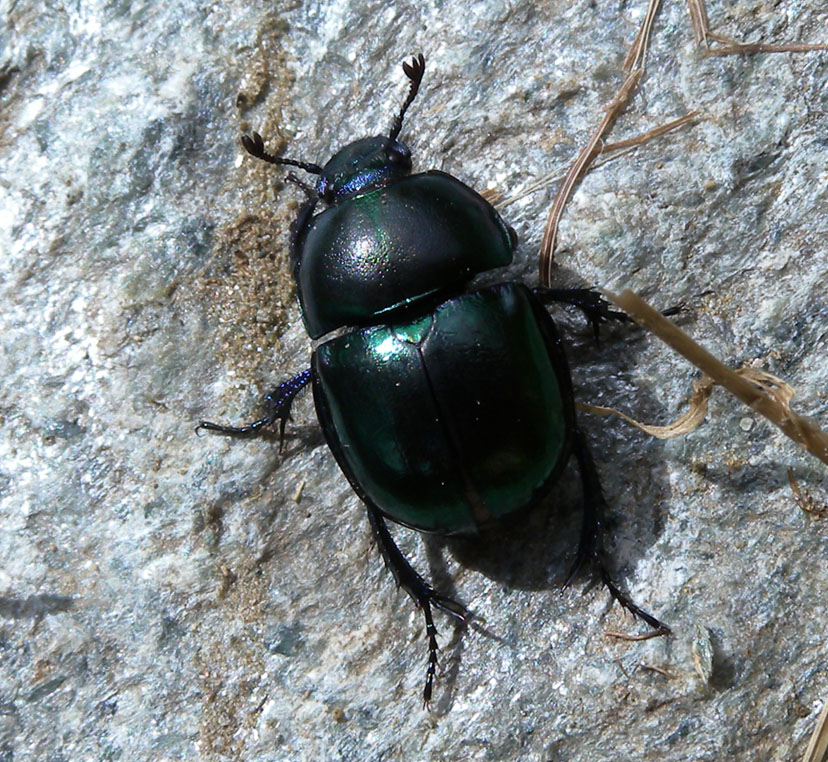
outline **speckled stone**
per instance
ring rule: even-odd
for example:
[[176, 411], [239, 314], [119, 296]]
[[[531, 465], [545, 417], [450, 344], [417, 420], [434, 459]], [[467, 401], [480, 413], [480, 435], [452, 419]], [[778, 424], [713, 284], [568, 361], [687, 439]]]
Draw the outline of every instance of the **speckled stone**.
[[[275, 437], [241, 442], [193, 433], [200, 418], [239, 422], [253, 418], [260, 393], [306, 366], [311, 347], [301, 325], [287, 266], [287, 229], [302, 195], [270, 167], [242, 156], [238, 134], [255, 127], [273, 150], [319, 163], [350, 139], [387, 130], [406, 89], [400, 61], [421, 50], [428, 60], [426, 80], [403, 130], [418, 168], [439, 168], [506, 201], [567, 166], [621, 83], [620, 66], [646, 3], [264, 2], [15, 2], [0, 9], [0, 386], [0, 761], [225, 760], [344, 762], [686, 760], [799, 760], [828, 689], [826, 522], [809, 519], [794, 505], [785, 472], [792, 465], [804, 486], [825, 495], [825, 468], [722, 392], [713, 395], [709, 420], [689, 437], [652, 441], [619, 421], [583, 415], [612, 511], [612, 548], [619, 577], [638, 602], [675, 628], [671, 638], [625, 643], [604, 636], [606, 630], [640, 631], [587, 576], [560, 593], [577, 538], [579, 490], [573, 466], [547, 509], [530, 518], [522, 535], [477, 548], [399, 531], [400, 543], [421, 569], [480, 616], [465, 633], [441, 615], [441, 671], [431, 712], [420, 706], [426, 653], [420, 615], [383, 570], [360, 506], [322, 441], [309, 396], [298, 404], [283, 454]], [[630, 137], [697, 108], [698, 123], [600, 166], [579, 185], [562, 220], [557, 261], [560, 284], [633, 287], [656, 305], [686, 304], [682, 326], [729, 363], [753, 363], [787, 379], [797, 390], [796, 408], [828, 426], [828, 267], [828, 53], [701, 59], [694, 50], [686, 3], [672, 2], [658, 14], [648, 74], [609, 139]], [[578, 315], [559, 311], [579, 400], [618, 407], [648, 421], [666, 422], [681, 413], [695, 371], [655, 339], [626, 328], [608, 328], [597, 346]], [[708, 14], [717, 32], [750, 41], [820, 41], [828, 28], [824, 4], [802, 0], [724, 5], [710, 0]], [[555, 186], [548, 185], [502, 208], [522, 241], [509, 277], [535, 283], [540, 236]]]

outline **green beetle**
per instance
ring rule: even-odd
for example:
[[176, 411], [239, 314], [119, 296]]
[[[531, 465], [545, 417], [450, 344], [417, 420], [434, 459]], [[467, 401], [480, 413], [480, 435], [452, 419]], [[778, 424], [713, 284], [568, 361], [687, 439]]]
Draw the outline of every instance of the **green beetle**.
[[[318, 419], [334, 457], [366, 507], [375, 540], [394, 577], [424, 613], [429, 653], [423, 697], [427, 704], [431, 698], [438, 652], [432, 605], [466, 622], [470, 615], [461, 604], [436, 592], [405, 559], [391, 537], [386, 520], [442, 535], [472, 535], [519, 517], [549, 494], [573, 452], [578, 463], [584, 492], [584, 517], [579, 547], [569, 580], [587, 560], [595, 566], [614, 599], [662, 634], [670, 629], [638, 606], [614, 584], [603, 562], [602, 523], [605, 504], [595, 466], [576, 419], [571, 379], [559, 335], [543, 303], [562, 302], [581, 307], [594, 327], [607, 319], [620, 318], [596, 292], [580, 289], [543, 290], [509, 282], [474, 290], [468, 288], [473, 275], [510, 264], [518, 237], [484, 198], [452, 176], [435, 171], [411, 175], [411, 151], [397, 140], [404, 116], [416, 95], [426, 66], [422, 54], [402, 66], [410, 81], [410, 92], [388, 135], [361, 139], [343, 148], [324, 166], [271, 156], [257, 133], [241, 138], [247, 152], [272, 164], [294, 166], [319, 176], [314, 187], [288, 175], [307, 195], [291, 231], [291, 254], [304, 324], [314, 340], [338, 332], [315, 349], [310, 366], [266, 395], [267, 415], [241, 428], [203, 422], [198, 427], [230, 435], [249, 435], [278, 422], [282, 438], [295, 394], [311, 382]], [[320, 201], [328, 208], [316, 213]]]

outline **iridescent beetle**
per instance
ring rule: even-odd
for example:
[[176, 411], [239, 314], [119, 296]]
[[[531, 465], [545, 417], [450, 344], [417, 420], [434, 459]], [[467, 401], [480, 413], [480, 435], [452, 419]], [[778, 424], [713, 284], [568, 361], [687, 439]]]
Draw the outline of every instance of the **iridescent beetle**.
[[423, 696], [427, 704], [431, 697], [438, 652], [432, 605], [466, 622], [470, 615], [462, 605], [436, 592], [402, 555], [389, 532], [387, 520], [439, 535], [472, 535], [518, 518], [550, 493], [573, 452], [578, 463], [584, 494], [583, 526], [577, 555], [569, 579], [589, 560], [616, 601], [663, 634], [670, 629], [638, 606], [614, 584], [603, 562], [602, 521], [605, 505], [596, 468], [576, 419], [570, 374], [557, 329], [543, 304], [557, 301], [581, 307], [596, 330], [601, 321], [622, 317], [593, 291], [583, 289], [534, 289], [512, 281], [473, 290], [468, 284], [474, 275], [510, 264], [518, 237], [484, 198], [451, 175], [435, 170], [413, 175], [410, 150], [397, 140], [405, 114], [417, 94], [426, 67], [422, 54], [402, 66], [410, 82], [410, 90], [388, 136], [363, 137], [337, 152], [325, 166], [270, 156], [258, 134], [241, 138], [246, 151], [271, 164], [293, 166], [319, 177], [314, 188], [289, 175], [307, 196], [291, 229], [290, 252], [304, 324], [313, 340], [338, 332], [312, 352], [311, 365], [266, 396], [267, 414], [242, 428], [203, 422], [198, 427], [229, 435], [250, 435], [278, 423], [282, 438], [295, 395], [310, 382], [320, 426], [340, 467], [366, 508], [375, 541], [397, 582], [424, 612], [429, 655]]

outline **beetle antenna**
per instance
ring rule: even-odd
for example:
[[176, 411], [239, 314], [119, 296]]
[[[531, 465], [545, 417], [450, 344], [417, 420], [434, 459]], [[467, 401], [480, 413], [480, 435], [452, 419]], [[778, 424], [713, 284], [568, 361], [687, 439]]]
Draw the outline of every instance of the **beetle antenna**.
[[425, 60], [423, 54], [421, 53], [414, 57], [411, 63], [403, 62], [402, 66], [404, 71], [410, 82], [409, 93], [399, 113], [395, 119], [389, 134], [390, 140], [395, 140], [401, 131], [403, 119], [407, 110], [416, 97], [425, 71]]
[[258, 133], [253, 131], [252, 136], [242, 135], [241, 140], [244, 149], [251, 155], [256, 158], [275, 165], [286, 165], [293, 166], [313, 174], [321, 174], [323, 168], [316, 164], [277, 157], [265, 151], [262, 136]]

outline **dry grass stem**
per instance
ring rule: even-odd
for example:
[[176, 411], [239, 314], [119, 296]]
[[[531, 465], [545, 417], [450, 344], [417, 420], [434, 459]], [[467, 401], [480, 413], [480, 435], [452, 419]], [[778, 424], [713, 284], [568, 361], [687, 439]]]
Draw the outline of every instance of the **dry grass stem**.
[[638, 69], [644, 70], [645, 66], [646, 56], [655, 17], [660, 5], [660, 0], [649, 0], [647, 11], [644, 20], [637, 33], [633, 43], [627, 55], [623, 64], [623, 71], [630, 73]]
[[549, 213], [542, 240], [540, 256], [540, 284], [548, 287], [551, 283], [552, 269], [557, 231], [561, 215], [575, 185], [586, 170], [590, 162], [600, 151], [598, 145], [603, 135], [626, 105], [642, 73], [640, 68], [629, 75], [607, 110], [601, 123], [586, 145], [581, 149], [576, 160], [567, 173], [556, 195]]
[[828, 505], [820, 503], [811, 495], [805, 490], [800, 488], [799, 483], [794, 474], [793, 468], [788, 467], [787, 473], [795, 501], [801, 510], [807, 514], [816, 516], [820, 518], [828, 517]]
[[[603, 415], [611, 414], [621, 418], [649, 435], [659, 439], [667, 439], [687, 434], [695, 430], [703, 421], [706, 415], [708, 400], [718, 383], [709, 376], [703, 373], [701, 379], [693, 382], [693, 391], [688, 402], [688, 410], [673, 423], [666, 425], [658, 425], [644, 424], [614, 408], [598, 406], [586, 403], [575, 403], [578, 409], [592, 414]], [[790, 414], [790, 401], [795, 395], [795, 390], [780, 378], [756, 368], [740, 368], [733, 371], [769, 395]]]
[[[593, 161], [586, 171], [597, 168], [630, 152], [650, 141], [687, 124], [700, 116], [700, 112], [695, 111], [631, 138], [600, 146], [599, 155], [603, 158]], [[553, 183], [563, 180], [566, 176], [567, 172], [560, 172], [540, 178], [519, 192], [504, 198], [500, 197], [496, 190], [488, 189], [482, 191], [481, 195], [499, 210], [504, 208], [529, 195]]]
[[583, 412], [599, 415], [614, 415], [621, 418], [652, 437], [660, 439], [667, 439], [686, 434], [696, 429], [704, 420], [707, 410], [707, 402], [712, 391], [714, 385], [708, 377], [699, 381], [693, 381], [694, 390], [689, 401], [688, 410], [673, 423], [666, 425], [655, 425], [642, 423], [622, 412], [613, 408], [583, 403], [576, 403], [576, 407]]
[[725, 388], [758, 413], [766, 418], [815, 457], [828, 465], [828, 435], [808, 419], [793, 412], [787, 403], [794, 391], [786, 384], [775, 391], [755, 374], [749, 381], [744, 370], [741, 374], [733, 371], [695, 342], [683, 331], [631, 291], [626, 290], [619, 295], [605, 292], [605, 296], [645, 328], [653, 333], [687, 359], [718, 384]]
[[824, 762], [828, 757], [828, 701], [826, 701], [819, 717], [805, 754], [803, 758], [803, 762]]
[[642, 641], [663, 636], [670, 632], [662, 627], [642, 633], [632, 635], [618, 631], [605, 631], [604, 636], [626, 641]]
[[605, 133], [627, 104], [643, 73], [654, 20], [660, 5], [660, 0], [649, 0], [646, 14], [624, 63], [623, 69], [628, 75], [617, 94], [606, 111], [599, 127], [593, 134], [586, 146], [580, 151], [574, 163], [566, 175], [553, 201], [544, 231], [540, 254], [539, 278], [541, 285], [550, 286], [558, 225], [565, 206], [575, 185], [583, 175], [593, 159], [600, 153], [598, 145]]
[[631, 138], [604, 145], [600, 150], [601, 155], [608, 154], [617, 151], [625, 150], [632, 147], [638, 147], [658, 137], [687, 124], [700, 116], [700, 112], [694, 111], [683, 116]]
[[676, 675], [663, 668], [652, 665], [647, 664], [642, 662], [638, 665], [640, 669], [651, 671], [664, 676], [669, 679], [675, 679]]
[[709, 23], [704, 4], [704, 0], [688, 0], [689, 10], [694, 37], [695, 42], [697, 46], [702, 45], [707, 47], [709, 35]]
[[[828, 43], [816, 43], [812, 44], [800, 43], [778, 44], [752, 43], [741, 43], [732, 41], [721, 47], [709, 48], [702, 53], [702, 57], [721, 57], [731, 55], [748, 55], [762, 53], [807, 52], [828, 50]], [[716, 39], [711, 35], [711, 39]]]
[[[809, 52], [813, 51], [828, 50], [828, 44], [822, 43], [811, 44], [803, 43], [787, 43], [777, 44], [755, 43], [742, 43], [727, 37], [711, 32], [703, 0], [688, 0], [689, 11], [696, 45], [703, 45], [706, 49], [701, 53], [702, 57], [721, 57], [731, 55], [748, 55], [762, 53]], [[723, 47], [710, 48], [708, 44], [711, 41], [721, 43]]]
[[[576, 184], [585, 173], [594, 159], [602, 150], [598, 146], [603, 136], [626, 105], [643, 73], [654, 21], [660, 5], [660, 0], [649, 0], [646, 14], [623, 64], [623, 69], [628, 75], [617, 95], [606, 111], [600, 125], [579, 153], [575, 161], [565, 176], [551, 206], [544, 231], [539, 258], [539, 279], [542, 286], [550, 286], [558, 226], [564, 209]], [[696, 44], [705, 46], [704, 56], [748, 55], [756, 53], [801, 52], [828, 50], [828, 44], [803, 44], [795, 43], [778, 45], [761, 43], [744, 44], [710, 32], [704, 0], [688, 0], [689, 14]], [[708, 41], [722, 42], [723, 46], [713, 49], [708, 47]]]

